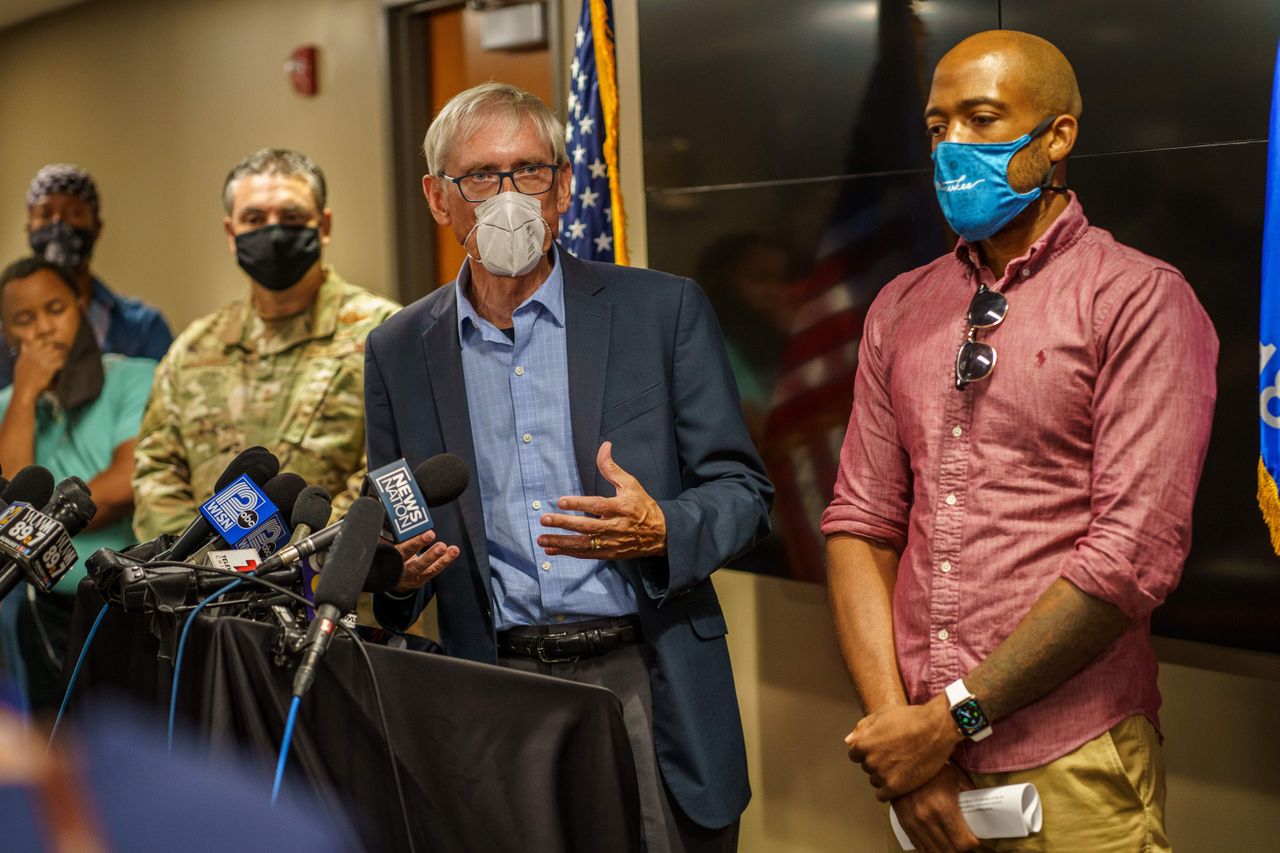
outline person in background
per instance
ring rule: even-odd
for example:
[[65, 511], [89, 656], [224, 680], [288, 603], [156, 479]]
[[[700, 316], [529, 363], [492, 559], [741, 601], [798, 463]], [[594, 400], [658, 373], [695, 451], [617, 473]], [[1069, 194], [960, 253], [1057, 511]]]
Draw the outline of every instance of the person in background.
[[[81, 560], [59, 582], [53, 594], [39, 594], [25, 584], [6, 599], [16, 610], [16, 632], [29, 700], [33, 709], [55, 709], [61, 698], [61, 666], [70, 624], [75, 587], [85, 574], [84, 559], [102, 546], [119, 550], [132, 542], [131, 522], [133, 507], [131, 485], [139, 427], [155, 367], [154, 360], [102, 353], [80, 303], [76, 279], [70, 271], [39, 257], [21, 259], [0, 272], [0, 320], [6, 339], [16, 352], [12, 385], [0, 391], [0, 468], [11, 475], [32, 463], [47, 468], [57, 481], [73, 475], [87, 482], [98, 510], [84, 531], [72, 540]], [[14, 661], [11, 647], [6, 656], [12, 670]]]
[[704, 287], [716, 311], [724, 335], [726, 348], [741, 397], [745, 419], [757, 449], [764, 446], [765, 425], [787, 345], [795, 312], [789, 287], [795, 272], [794, 254], [779, 240], [756, 233], [734, 233], [716, 240], [704, 251], [699, 260], [696, 278]]
[[[72, 164], [57, 163], [44, 166], [31, 181], [26, 194], [28, 240], [34, 255], [72, 271], [80, 304], [85, 312], [98, 345], [103, 352], [160, 360], [174, 339], [169, 326], [157, 309], [136, 299], [113, 293], [91, 269], [92, 253], [103, 228], [100, 200], [95, 182], [87, 172]], [[13, 353], [11, 347], [0, 346], [0, 388], [13, 382]]]
[[183, 530], [196, 514], [232, 456], [248, 446], [263, 445], [277, 454], [283, 467], [334, 494], [334, 510], [340, 516], [355, 498], [365, 472], [363, 363], [366, 334], [399, 309], [396, 303], [346, 282], [321, 257], [330, 240], [332, 219], [323, 172], [309, 157], [288, 149], [264, 149], [248, 156], [232, 168], [223, 184], [224, 228], [230, 253], [247, 278], [248, 296], [195, 321], [181, 333], [159, 366], [138, 449], [134, 488], [137, 504], [133, 525], [140, 541]]

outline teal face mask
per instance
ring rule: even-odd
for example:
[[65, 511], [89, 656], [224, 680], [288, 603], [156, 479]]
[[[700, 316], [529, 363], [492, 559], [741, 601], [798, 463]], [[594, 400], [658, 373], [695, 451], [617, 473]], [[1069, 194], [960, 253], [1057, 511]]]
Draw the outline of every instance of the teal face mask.
[[1050, 186], [1052, 168], [1041, 185], [1025, 193], [1016, 192], [1009, 183], [1008, 166], [1014, 155], [1049, 128], [1056, 116], [1050, 116], [1037, 125], [1031, 132], [1009, 142], [993, 143], [966, 143], [940, 142], [934, 150], [932, 157], [935, 167], [935, 189], [944, 216], [953, 230], [969, 242], [983, 241], [998, 232], [1030, 204], [1041, 196], [1044, 189]]

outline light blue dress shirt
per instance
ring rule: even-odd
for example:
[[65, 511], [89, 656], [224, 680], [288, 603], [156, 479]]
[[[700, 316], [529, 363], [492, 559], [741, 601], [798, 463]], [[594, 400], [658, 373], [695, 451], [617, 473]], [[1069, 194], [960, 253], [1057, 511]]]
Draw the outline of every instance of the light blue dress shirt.
[[553, 271], [540, 288], [514, 311], [514, 341], [476, 312], [465, 293], [470, 281], [469, 263], [465, 261], [457, 278], [456, 295], [463, 369], [485, 522], [496, 627], [499, 631], [518, 625], [544, 625], [637, 613], [634, 590], [612, 562], [548, 555], [535, 541], [540, 534], [567, 532], [542, 526], [540, 519], [545, 512], [560, 512], [556, 503], [561, 496], [583, 494], [575, 459], [570, 416], [563, 276], [556, 249], [552, 251]]

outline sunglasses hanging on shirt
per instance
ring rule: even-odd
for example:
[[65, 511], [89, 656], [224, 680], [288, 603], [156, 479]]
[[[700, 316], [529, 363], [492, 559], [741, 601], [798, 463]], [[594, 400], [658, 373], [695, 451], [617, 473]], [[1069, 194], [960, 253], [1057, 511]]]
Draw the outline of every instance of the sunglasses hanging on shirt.
[[1002, 293], [988, 289], [985, 285], [980, 285], [970, 303], [966, 317], [968, 328], [967, 336], [956, 357], [955, 374], [956, 390], [962, 390], [970, 383], [988, 378], [994, 369], [997, 355], [995, 349], [989, 344], [976, 340], [977, 332], [982, 329], [990, 329], [996, 327], [1004, 320], [1008, 310], [1008, 301]]

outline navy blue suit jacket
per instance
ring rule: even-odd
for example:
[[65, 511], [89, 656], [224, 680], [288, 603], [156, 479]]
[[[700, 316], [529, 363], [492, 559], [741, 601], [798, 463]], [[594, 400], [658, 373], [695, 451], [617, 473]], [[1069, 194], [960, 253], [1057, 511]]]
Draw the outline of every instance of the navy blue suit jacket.
[[[642, 633], [653, 651], [651, 670], [656, 754], [667, 785], [688, 816], [702, 826], [718, 828], [737, 820], [750, 797], [741, 724], [725, 638], [727, 627], [709, 575], [766, 533], [773, 490], [746, 430], [735, 385], [713, 310], [695, 282], [656, 272], [581, 261], [563, 252], [569, 393], [575, 455], [585, 494], [613, 496], [613, 488], [598, 472], [594, 459], [602, 441], [611, 440], [615, 462], [638, 479], [664, 512], [668, 533], [667, 556], [621, 561], [617, 565], [635, 587]], [[369, 468], [404, 457], [411, 467], [440, 452], [457, 453], [475, 472], [475, 458], [458, 334], [455, 289], [452, 283], [408, 306], [369, 335], [366, 346], [365, 390]], [[435, 527], [441, 540], [460, 547], [460, 558], [411, 599], [375, 598], [375, 614], [386, 627], [402, 631], [414, 622], [432, 594], [437, 596], [442, 643], [449, 655], [490, 663], [497, 661], [484, 516], [478, 484], [473, 480], [460, 499], [435, 511]]]

